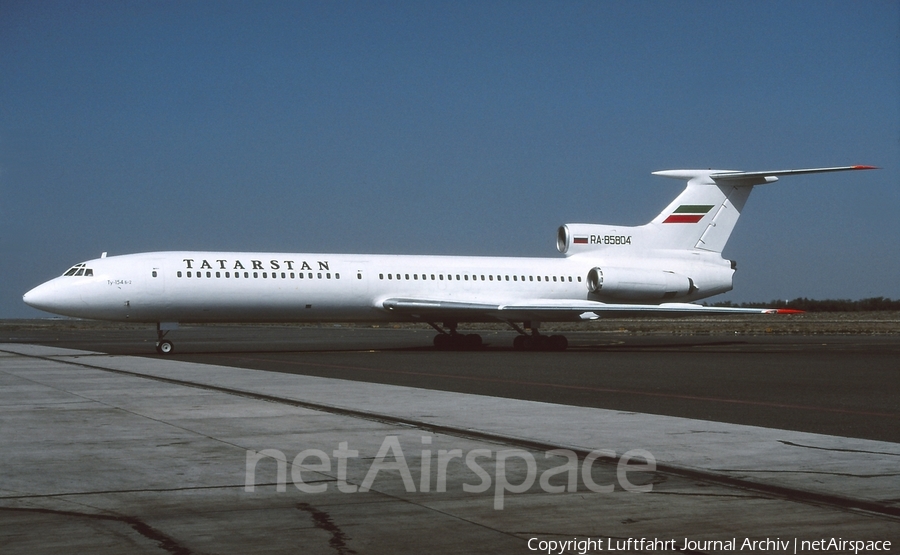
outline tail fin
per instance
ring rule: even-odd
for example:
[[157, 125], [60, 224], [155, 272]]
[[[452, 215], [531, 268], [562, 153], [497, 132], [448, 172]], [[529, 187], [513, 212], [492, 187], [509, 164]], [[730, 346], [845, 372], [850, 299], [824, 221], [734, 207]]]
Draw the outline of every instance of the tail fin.
[[601, 250], [611, 244], [628, 244], [637, 249], [656, 249], [699, 250], [717, 253], [722, 252], [734, 228], [753, 187], [757, 185], [775, 182], [780, 175], [804, 174], [854, 170], [877, 169], [872, 166], [852, 166], [759, 172], [745, 172], [722, 170], [671, 170], [654, 172], [654, 175], [687, 180], [687, 185], [683, 192], [674, 200], [650, 223], [637, 227], [612, 226], [593, 224], [566, 224], [560, 228], [557, 240], [558, 249], [568, 256]]
[[734, 228], [754, 185], [770, 182], [765, 176], [738, 180], [717, 180], [714, 176], [736, 174], [717, 170], [670, 170], [653, 173], [661, 176], [688, 180], [686, 188], [653, 220], [647, 225], [647, 233], [656, 237], [652, 248], [675, 249], [698, 249], [721, 253]]
[[760, 172], [745, 172], [714, 170], [674, 170], [654, 172], [654, 175], [688, 180], [686, 189], [650, 223], [650, 227], [656, 228], [660, 241], [659, 248], [699, 249], [712, 252], [721, 253], [735, 226], [753, 186], [778, 181], [778, 175], [802, 174], [867, 169], [875, 169], [871, 166], [846, 166], [840, 167]]

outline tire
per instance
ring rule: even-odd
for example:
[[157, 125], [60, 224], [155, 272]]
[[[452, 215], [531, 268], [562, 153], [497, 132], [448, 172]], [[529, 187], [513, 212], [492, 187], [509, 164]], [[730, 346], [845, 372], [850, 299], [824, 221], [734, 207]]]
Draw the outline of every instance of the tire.
[[483, 345], [482, 339], [480, 335], [476, 334], [468, 334], [464, 336], [463, 344], [465, 349], [473, 350], [478, 349]]
[[548, 349], [554, 351], [564, 351], [568, 345], [568, 341], [566, 337], [561, 335], [552, 335], [548, 338], [547, 345]]
[[445, 350], [450, 348], [452, 339], [449, 335], [442, 333], [435, 335], [433, 342], [434, 346], [438, 349]]
[[164, 340], [157, 343], [156, 348], [157, 353], [163, 355], [167, 355], [171, 354], [174, 350], [174, 346], [172, 342], [167, 340]]
[[526, 343], [528, 338], [523, 335], [519, 335], [514, 338], [513, 344], [513, 348], [518, 351], [522, 351], [526, 350]]

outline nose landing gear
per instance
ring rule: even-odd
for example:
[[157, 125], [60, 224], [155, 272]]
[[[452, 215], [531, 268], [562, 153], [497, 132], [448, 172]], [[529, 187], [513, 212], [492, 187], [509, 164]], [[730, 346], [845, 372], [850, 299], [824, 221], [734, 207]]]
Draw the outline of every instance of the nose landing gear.
[[174, 344], [170, 341], [164, 338], [168, 332], [178, 327], [177, 323], [157, 323], [156, 329], [157, 335], [156, 352], [161, 355], [170, 355], [174, 350]]

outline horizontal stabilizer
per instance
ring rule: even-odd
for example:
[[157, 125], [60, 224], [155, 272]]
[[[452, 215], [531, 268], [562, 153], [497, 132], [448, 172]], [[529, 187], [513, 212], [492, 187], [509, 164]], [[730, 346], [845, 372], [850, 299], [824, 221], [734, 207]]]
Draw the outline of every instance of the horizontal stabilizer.
[[822, 168], [800, 169], [767, 171], [759, 172], [743, 172], [733, 171], [714, 173], [710, 174], [711, 178], [717, 181], [740, 180], [751, 178], [755, 178], [784, 175], [790, 175], [820, 173], [843, 171], [878, 169], [877, 167], [864, 165], [849, 166]]

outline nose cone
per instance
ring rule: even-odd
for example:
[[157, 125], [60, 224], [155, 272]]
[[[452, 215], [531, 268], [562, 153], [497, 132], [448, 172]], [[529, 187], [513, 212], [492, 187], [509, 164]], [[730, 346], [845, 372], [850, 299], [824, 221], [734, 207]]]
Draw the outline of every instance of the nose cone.
[[56, 279], [40, 285], [23, 294], [23, 301], [30, 306], [48, 312], [59, 314], [65, 314], [75, 307], [80, 299], [72, 298], [71, 293], [66, 291]]

